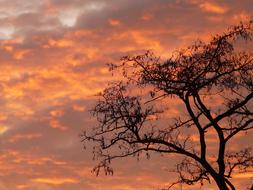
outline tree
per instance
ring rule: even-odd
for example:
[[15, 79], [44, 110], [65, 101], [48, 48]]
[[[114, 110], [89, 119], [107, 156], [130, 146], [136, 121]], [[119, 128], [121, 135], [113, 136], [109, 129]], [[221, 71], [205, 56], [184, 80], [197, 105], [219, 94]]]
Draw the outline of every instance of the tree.
[[[188, 48], [177, 51], [167, 60], [158, 57], [149, 51], [141, 55], [123, 57], [120, 63], [111, 65], [112, 72], [121, 70], [123, 74], [123, 80], [116, 82], [112, 82], [100, 95], [100, 99], [91, 111], [99, 123], [89, 132], [85, 131], [81, 138], [83, 142], [92, 141], [94, 145], [94, 156], [101, 161], [93, 170], [98, 173], [101, 168], [105, 169], [106, 173], [112, 173], [110, 166], [111, 160], [132, 155], [137, 156], [143, 152], [156, 152], [160, 154], [177, 154], [183, 158], [176, 166], [175, 170], [179, 175], [178, 181], [172, 184], [168, 189], [178, 183], [192, 185], [198, 183], [214, 181], [218, 188], [222, 190], [236, 190], [232, 178], [234, 173], [249, 171], [253, 166], [253, 157], [251, 153], [251, 145], [243, 147], [239, 150], [231, 150], [230, 145], [236, 141], [239, 134], [248, 135], [253, 126], [253, 53], [250, 46], [246, 48], [253, 39], [253, 21], [242, 23], [229, 29], [221, 35], [215, 35], [208, 43], [198, 41]], [[170, 101], [181, 101], [184, 110], [176, 118], [167, 120], [163, 113], [167, 112], [165, 105], [170, 106]], [[210, 134], [215, 136], [217, 140], [217, 146], [216, 151], [207, 151], [210, 145], [207, 138]], [[211, 103], [212, 99], [219, 103]]]

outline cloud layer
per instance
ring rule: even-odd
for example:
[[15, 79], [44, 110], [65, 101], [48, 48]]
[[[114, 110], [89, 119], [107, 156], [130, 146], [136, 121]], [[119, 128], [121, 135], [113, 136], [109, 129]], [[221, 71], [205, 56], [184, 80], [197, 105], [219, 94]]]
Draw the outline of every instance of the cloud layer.
[[[106, 67], [106, 63], [118, 61], [121, 56], [150, 49], [162, 56], [168, 56], [176, 49], [186, 45], [197, 39], [207, 40], [211, 35], [222, 31], [229, 26], [252, 17], [252, 10], [253, 6], [251, 0], [238, 1], [234, 0], [211, 1], [193, 0], [175, 0], [171, 1], [157, 0], [141, 0], [137, 1], [119, 0], [10, 0], [0, 0], [0, 103], [1, 107], [0, 116], [0, 189], [25, 190], [77, 190], [82, 189], [97, 190], [101, 189], [130, 190], [138, 189], [145, 190], [155, 189], [168, 183], [170, 175], [167, 171], [168, 160], [155, 155], [151, 161], [136, 162], [133, 158], [115, 162], [116, 173], [114, 177], [94, 177], [90, 172], [93, 164], [92, 157], [88, 151], [83, 151], [82, 145], [78, 136], [83, 129], [94, 124], [94, 120], [90, 117], [88, 110], [94, 102], [95, 96], [112, 78]], [[130, 161], [129, 167], [124, 166], [125, 161]], [[169, 163], [174, 164], [173, 158]]]

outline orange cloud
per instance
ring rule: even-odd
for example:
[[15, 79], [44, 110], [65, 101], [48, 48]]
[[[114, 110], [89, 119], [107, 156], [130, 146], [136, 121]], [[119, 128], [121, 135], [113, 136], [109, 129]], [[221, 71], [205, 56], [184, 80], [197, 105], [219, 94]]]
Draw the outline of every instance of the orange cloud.
[[20, 135], [22, 134], [18, 134], [13, 136], [12, 136], [8, 141], [12, 143], [14, 143], [21, 140], [29, 140], [41, 137], [43, 135], [39, 134], [28, 134]]
[[41, 183], [53, 185], [59, 185], [71, 183], [73, 184], [74, 183], [79, 183], [79, 180], [72, 178], [35, 178], [30, 180], [34, 181], [32, 182]]
[[50, 119], [50, 126], [53, 128], [63, 130], [67, 130], [67, 127], [60, 123], [61, 122], [56, 119], [52, 119], [51, 121]]
[[80, 105], [75, 104], [72, 106], [73, 110], [80, 112], [83, 112], [87, 109], [83, 106], [80, 106]]
[[46, 15], [54, 15], [58, 13], [58, 10], [56, 6], [54, 6], [52, 2], [50, 1], [52, 0], [44, 0], [45, 4], [44, 6], [44, 10]]
[[8, 117], [9, 116], [5, 113], [1, 113], [0, 111], [0, 121], [5, 121]]
[[237, 22], [241, 22], [239, 21], [246, 22], [248, 20], [250, 20], [250, 15], [249, 14], [245, 12], [240, 12], [242, 13], [239, 13], [233, 16], [234, 21]]
[[8, 52], [12, 52], [13, 50], [13, 46], [7, 45], [2, 47], [4, 48], [3, 49], [7, 51]]
[[51, 39], [48, 41], [48, 45], [43, 46], [46, 48], [52, 47], [56, 47], [60, 48], [69, 47], [73, 46], [73, 42], [72, 41], [68, 39], [64, 39], [56, 40]]
[[51, 116], [56, 117], [60, 117], [64, 115], [64, 110], [52, 110], [50, 113]]
[[207, 2], [203, 2], [205, 3], [200, 4], [200, 7], [202, 11], [207, 12], [219, 14], [224, 14], [227, 10], [227, 8], [221, 6], [213, 3]]
[[246, 172], [242, 173], [239, 173], [234, 175], [233, 177], [239, 179], [243, 179], [244, 178], [248, 179], [253, 177], [253, 172]]
[[19, 189], [26, 189], [30, 186], [26, 185], [17, 185], [16, 188]]
[[[94, 95], [103, 89], [108, 81], [116, 80], [119, 75], [112, 77], [105, 66], [107, 62], [117, 62], [121, 56], [151, 49], [163, 58], [167, 58], [175, 48], [179, 48], [199, 38], [206, 40], [211, 34], [224, 28], [229, 24], [250, 18], [252, 13], [248, 9], [246, 3], [240, 2], [245, 10], [237, 9], [236, 5], [225, 3], [220, 5], [218, 1], [207, 1], [191, 0], [190, 7], [187, 1], [163, 1], [156, 2], [134, 1], [124, 4], [122, 0], [114, 3], [104, 3], [102, 7], [92, 1], [55, 1], [49, 0], [37, 1], [13, 1], [3, 0], [0, 7], [0, 11], [11, 13], [0, 19], [15, 26], [14, 34], [9, 40], [0, 40], [1, 57], [0, 74], [1, 108], [0, 119], [1, 123], [0, 128], [1, 143], [0, 168], [0, 176], [6, 179], [3, 184], [13, 190], [18, 189], [33, 189], [34, 182], [39, 186], [48, 184], [49, 189], [58, 189], [49, 185], [74, 184], [79, 182], [78, 178], [60, 177], [65, 173], [83, 177], [91, 184], [91, 190], [103, 189], [148, 190], [155, 189], [168, 181], [167, 173], [156, 175], [151, 165], [145, 165], [145, 174], [149, 172], [151, 176], [141, 175], [142, 166], [129, 171], [132, 166], [130, 161], [126, 172], [117, 167], [115, 167], [122, 175], [109, 178], [100, 177], [95, 178], [89, 174], [93, 163], [88, 162], [92, 156], [82, 152], [82, 148], [77, 135], [83, 128], [90, 126], [90, 118], [86, 116], [91, 102], [95, 99]], [[171, 107], [163, 116], [170, 119], [180, 114], [179, 103], [174, 99], [167, 104]], [[36, 18], [25, 19], [21, 14], [31, 12]], [[208, 136], [207, 142], [214, 145], [215, 138]], [[217, 99], [213, 99], [212, 105], [223, 104]], [[198, 142], [197, 136], [193, 136], [191, 141]], [[83, 163], [77, 159], [83, 160], [88, 165], [83, 168]], [[248, 179], [244, 176], [238, 175], [238, 179]], [[86, 189], [81, 184], [76, 189]], [[155, 157], [153, 161], [160, 164], [160, 161]], [[58, 131], [68, 129], [67, 132]], [[49, 176], [58, 176], [53, 179]], [[66, 190], [67, 186], [60, 189]], [[233, 12], [229, 11], [228, 6]]]
[[31, 52], [31, 50], [29, 49], [20, 49], [22, 50], [18, 50], [13, 54], [15, 55], [13, 55], [16, 60], [20, 60], [24, 58], [27, 54]]
[[112, 26], [117, 26], [121, 25], [121, 22], [119, 20], [113, 19], [109, 19], [109, 24]]
[[142, 20], [147, 21], [151, 20], [153, 17], [154, 16], [150, 13], [146, 13], [142, 15], [141, 18]]
[[6, 126], [0, 126], [0, 135], [4, 133], [8, 130], [8, 127]]

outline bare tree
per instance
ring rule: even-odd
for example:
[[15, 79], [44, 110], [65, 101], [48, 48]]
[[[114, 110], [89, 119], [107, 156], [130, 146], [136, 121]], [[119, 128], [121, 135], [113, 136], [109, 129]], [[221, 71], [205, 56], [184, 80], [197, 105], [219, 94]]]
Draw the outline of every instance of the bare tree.
[[[123, 81], [114, 82], [100, 94], [100, 98], [91, 113], [97, 118], [98, 124], [89, 132], [85, 131], [81, 138], [83, 142], [92, 141], [94, 145], [94, 156], [101, 161], [93, 170], [98, 173], [101, 168], [105, 169], [106, 173], [112, 173], [110, 163], [112, 159], [126, 157], [132, 155], [138, 156], [141, 152], [157, 152], [161, 154], [177, 154], [184, 158], [176, 166], [175, 170], [179, 175], [178, 181], [172, 184], [168, 189], [179, 183], [191, 185], [198, 183], [203, 184], [204, 181], [214, 181], [218, 188], [222, 190], [236, 190], [231, 178], [235, 172], [246, 172], [253, 168], [253, 157], [251, 153], [251, 145], [243, 147], [239, 150], [230, 149], [230, 145], [238, 140], [237, 135], [246, 135], [253, 127], [253, 53], [249, 42], [252, 42], [253, 30], [253, 21], [232, 27], [222, 34], [214, 36], [208, 43], [201, 41], [195, 42], [192, 46], [176, 52], [166, 61], [149, 51], [141, 55], [123, 57], [120, 64], [110, 66], [112, 70], [123, 71]], [[184, 105], [180, 115], [167, 121], [165, 117], [166, 105], [170, 108], [170, 101], [178, 100]], [[217, 140], [217, 151], [207, 151], [210, 145], [207, 138], [211, 133]], [[212, 99], [218, 103], [211, 103]]]

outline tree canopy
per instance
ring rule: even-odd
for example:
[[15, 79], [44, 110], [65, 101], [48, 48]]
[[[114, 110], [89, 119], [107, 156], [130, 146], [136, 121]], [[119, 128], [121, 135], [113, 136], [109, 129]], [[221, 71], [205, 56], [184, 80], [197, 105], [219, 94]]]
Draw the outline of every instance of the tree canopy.
[[[100, 94], [100, 98], [91, 112], [96, 119], [98, 124], [90, 130], [85, 131], [81, 138], [83, 142], [92, 141], [94, 145], [94, 156], [101, 161], [93, 170], [98, 173], [101, 167], [108, 173], [113, 173], [109, 163], [114, 159], [133, 155], [137, 156], [143, 152], [156, 152], [162, 154], [176, 154], [182, 157], [181, 161], [175, 166], [175, 170], [178, 174], [178, 180], [172, 183], [168, 188], [172, 188], [177, 183], [192, 185], [198, 183], [202, 184], [206, 181], [215, 183], [220, 190], [235, 190], [236, 188], [233, 182], [233, 173], [249, 171], [253, 166], [252, 143], [237, 150], [231, 149], [231, 143], [240, 140], [239, 135], [252, 135], [253, 123], [253, 53], [252, 48], [253, 22], [249, 21], [230, 28], [222, 34], [213, 36], [209, 42], [198, 41], [186, 48], [174, 52], [171, 57], [165, 60], [148, 51], [140, 55], [124, 56], [119, 63], [111, 65], [112, 72], [122, 71], [123, 79], [112, 83]], [[180, 114], [166, 119], [166, 113], [170, 114], [170, 101], [178, 101], [182, 106]], [[210, 145], [208, 138], [212, 134], [217, 143]], [[210, 146], [216, 146], [216, 151], [207, 151]]]

